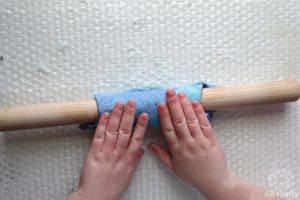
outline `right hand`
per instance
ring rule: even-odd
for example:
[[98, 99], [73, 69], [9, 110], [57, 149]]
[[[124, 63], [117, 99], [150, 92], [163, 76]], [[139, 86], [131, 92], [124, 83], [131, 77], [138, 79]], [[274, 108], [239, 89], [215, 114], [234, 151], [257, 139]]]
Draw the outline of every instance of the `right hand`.
[[159, 105], [158, 110], [162, 131], [167, 142], [169, 150], [166, 150], [162, 147], [156, 144], [150, 144], [149, 147], [167, 167], [179, 177], [192, 185], [208, 198], [212, 194], [216, 195], [221, 193], [226, 185], [230, 184], [233, 178], [232, 174], [227, 166], [223, 150], [201, 105], [197, 102], [190, 103], [187, 97], [183, 92], [176, 96], [175, 90], [169, 89], [166, 94], [167, 104], [163, 103]]

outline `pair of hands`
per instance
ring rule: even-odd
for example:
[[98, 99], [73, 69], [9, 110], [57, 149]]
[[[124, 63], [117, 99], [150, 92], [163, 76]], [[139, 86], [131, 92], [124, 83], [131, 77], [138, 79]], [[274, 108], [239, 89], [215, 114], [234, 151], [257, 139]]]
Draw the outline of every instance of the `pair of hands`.
[[[245, 198], [238, 199], [250, 199], [251, 188], [246, 184], [233, 175], [227, 166], [224, 154], [221, 146], [207, 118], [203, 108], [198, 102], [190, 102], [184, 93], [176, 94], [174, 90], [169, 89], [166, 94], [167, 104], [163, 103], [159, 105], [158, 110], [162, 131], [168, 145], [169, 151], [156, 144], [150, 144], [149, 147], [168, 168], [199, 191], [208, 199], [230, 199], [239, 193]], [[88, 199], [115, 200], [119, 199], [129, 186], [132, 176], [144, 152], [141, 148], [143, 141], [148, 121], [148, 116], [145, 112], [139, 116], [135, 128], [133, 129], [135, 109], [135, 101], [129, 100], [125, 106], [120, 103], [116, 103], [111, 115], [105, 112], [100, 118], [92, 143], [91, 148], [88, 154], [82, 170], [78, 190], [71, 195], [69, 199]]]

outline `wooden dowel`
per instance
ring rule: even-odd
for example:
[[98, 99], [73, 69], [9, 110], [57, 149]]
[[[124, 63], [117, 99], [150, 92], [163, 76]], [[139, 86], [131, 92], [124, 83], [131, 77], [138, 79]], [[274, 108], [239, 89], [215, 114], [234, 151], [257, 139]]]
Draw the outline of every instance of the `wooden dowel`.
[[59, 103], [53, 103], [30, 105], [13, 107], [9, 107], [0, 109], [0, 131], [15, 130], [47, 127], [54, 126], [87, 123], [95, 121], [98, 117], [98, 112], [95, 100], [86, 100], [84, 101], [67, 102]]
[[257, 105], [272, 104], [296, 101], [300, 98], [300, 83], [295, 80], [280, 80], [282, 81], [277, 81], [247, 85], [236, 85], [208, 88], [203, 90], [203, 96], [202, 103], [206, 110], [214, 110], [233, 107], [248, 106]]
[[[54, 103], [31, 105], [1, 108], [0, 111], [0, 131], [15, 130], [48, 127], [53, 126], [88, 123], [94, 122], [99, 116], [95, 100], [85, 100], [87, 101], [82, 101], [58, 103]], [[202, 103], [206, 110], [213, 110], [241, 106], [245, 106], [267, 104], [271, 104], [295, 101], [300, 97], [300, 84], [295, 80], [283, 80], [272, 82], [248, 85], [239, 85], [208, 88], [203, 89], [203, 94]]]

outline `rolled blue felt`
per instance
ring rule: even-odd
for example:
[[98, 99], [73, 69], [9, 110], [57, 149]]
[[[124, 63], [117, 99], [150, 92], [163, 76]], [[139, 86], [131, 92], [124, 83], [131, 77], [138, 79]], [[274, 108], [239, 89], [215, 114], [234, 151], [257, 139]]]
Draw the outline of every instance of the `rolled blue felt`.
[[[146, 112], [149, 116], [149, 125], [158, 125], [159, 123], [157, 111], [157, 108], [160, 103], [166, 101], [165, 95], [166, 89], [158, 87], [145, 87], [141, 88], [137, 88], [131, 89], [127, 91], [114, 93], [101, 93], [95, 94], [95, 98], [100, 115], [105, 112], [111, 112], [116, 102], [120, 102], [125, 103], [129, 100], [132, 99], [136, 101], [136, 117], [142, 113], [142, 112]], [[176, 93], [181, 92], [185, 92], [190, 101], [196, 100], [201, 101], [202, 97], [202, 91], [203, 87], [207, 87], [207, 85], [201, 82], [199, 82], [191, 85], [183, 86], [174, 88]]]
[[[145, 87], [141, 88], [136, 88], [128, 90], [128, 91], [112, 93], [99, 93], [95, 94], [95, 99], [97, 104], [98, 110], [100, 115], [105, 112], [111, 112], [116, 102], [120, 102], [125, 103], [129, 100], [132, 99], [136, 101], [136, 106], [137, 106], [135, 115], [136, 117], [143, 112], [148, 113], [149, 117], [149, 125], [158, 125], [159, 123], [157, 111], [157, 108], [160, 103], [166, 101], [165, 95], [166, 89], [158, 87]], [[202, 89], [208, 87], [208, 85], [202, 82], [199, 82], [191, 85], [182, 86], [174, 88], [176, 93], [181, 92], [185, 92], [191, 102], [192, 101], [197, 100], [201, 102], [202, 98]], [[96, 128], [98, 122], [93, 123], [79, 125], [81, 129], [92, 129]], [[208, 118], [211, 120], [214, 112], [206, 112]]]

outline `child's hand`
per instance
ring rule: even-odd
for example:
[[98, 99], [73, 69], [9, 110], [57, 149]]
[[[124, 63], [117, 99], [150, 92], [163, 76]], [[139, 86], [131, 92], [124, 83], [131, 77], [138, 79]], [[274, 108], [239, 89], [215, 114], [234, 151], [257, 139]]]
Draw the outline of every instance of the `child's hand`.
[[170, 150], [166, 150], [156, 144], [150, 144], [149, 147], [169, 169], [173, 171], [178, 176], [186, 181], [198, 190], [209, 200], [253, 200], [277, 200], [277, 197], [268, 197], [264, 190], [260, 188], [243, 181], [233, 174], [227, 166], [223, 150], [207, 118], [203, 108], [198, 102], [190, 103], [185, 94], [183, 93], [176, 95], [174, 90], [167, 90], [167, 105], [163, 103], [159, 105], [158, 111], [162, 130], [168, 144]]
[[144, 152], [141, 148], [143, 141], [146, 128], [147, 127], [148, 117], [146, 113], [141, 114], [138, 119], [138, 122], [132, 134], [135, 110], [135, 102], [131, 100], [127, 104], [124, 110], [124, 105], [117, 103], [110, 117], [108, 113], [104, 113], [101, 117], [95, 133], [91, 148], [88, 154], [82, 170], [78, 190], [71, 195], [69, 199], [86, 199], [91, 200], [95, 199], [108, 200], [118, 200], [128, 187], [134, 172]]
[[167, 105], [163, 103], [159, 105], [158, 110], [162, 130], [169, 147], [169, 151], [165, 150], [157, 144], [150, 144], [149, 147], [160, 159], [163, 163], [177, 175], [202, 192], [204, 195], [219, 192], [231, 179], [231, 174], [226, 164], [225, 156], [217, 138], [216, 137], [212, 128], [201, 105], [197, 102], [190, 103], [184, 92], [177, 95], [175, 94], [174, 90], [167, 90]]

